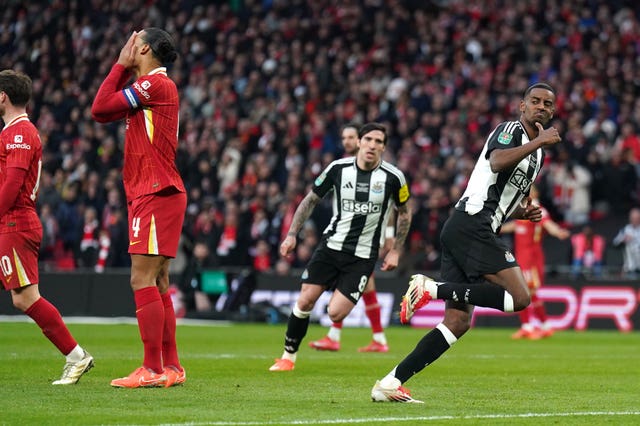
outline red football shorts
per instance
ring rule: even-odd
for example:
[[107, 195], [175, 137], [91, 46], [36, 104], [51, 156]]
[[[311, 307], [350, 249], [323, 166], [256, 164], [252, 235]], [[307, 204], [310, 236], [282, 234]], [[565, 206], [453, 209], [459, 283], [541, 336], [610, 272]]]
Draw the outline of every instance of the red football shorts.
[[186, 209], [187, 198], [184, 192], [162, 191], [157, 193], [139, 197], [128, 204], [129, 242], [129, 254], [138, 254], [160, 255], [172, 258], [176, 256]]
[[0, 270], [2, 273], [2, 279], [5, 290], [15, 289], [29, 285], [39, 283], [38, 258], [40, 245], [42, 238], [42, 228], [38, 228], [30, 230], [17, 232], [4, 233], [0, 234]]

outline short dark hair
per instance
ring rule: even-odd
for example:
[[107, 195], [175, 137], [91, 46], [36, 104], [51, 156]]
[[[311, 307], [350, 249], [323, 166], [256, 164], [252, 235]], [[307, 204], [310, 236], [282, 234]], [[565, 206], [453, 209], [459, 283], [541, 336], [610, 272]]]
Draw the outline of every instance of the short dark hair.
[[4, 92], [9, 98], [12, 104], [19, 107], [26, 107], [31, 97], [32, 91], [32, 81], [30, 77], [23, 73], [8, 69], [6, 70], [0, 71], [0, 91]]
[[383, 143], [386, 145], [387, 141], [387, 129], [383, 124], [375, 122], [365, 123], [359, 130], [358, 133], [358, 138], [361, 139], [366, 134], [372, 131], [377, 130], [381, 131], [384, 135]]
[[341, 127], [341, 133], [345, 130], [350, 128], [355, 129], [356, 133], [358, 133], [361, 126], [354, 122], [348, 122]]
[[543, 82], [538, 82], [536, 83], [535, 83], [530, 86], [525, 90], [523, 98], [526, 98], [534, 88], [541, 88], [550, 91], [556, 96], [556, 92], [554, 88], [548, 84]]
[[144, 34], [143, 39], [145, 43], [149, 44], [154, 57], [163, 65], [172, 64], [177, 58], [177, 52], [173, 38], [165, 31], [159, 28], [154, 27], [144, 28]]

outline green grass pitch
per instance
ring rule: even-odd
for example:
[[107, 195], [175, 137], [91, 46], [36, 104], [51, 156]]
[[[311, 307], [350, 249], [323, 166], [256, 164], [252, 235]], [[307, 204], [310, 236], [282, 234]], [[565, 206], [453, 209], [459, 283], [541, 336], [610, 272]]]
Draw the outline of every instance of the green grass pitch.
[[295, 372], [268, 372], [273, 359], [281, 355], [285, 325], [247, 324], [178, 325], [178, 340], [182, 361], [187, 370], [187, 381], [184, 386], [166, 389], [114, 389], [109, 386], [110, 379], [128, 374], [142, 363], [142, 348], [136, 326], [131, 324], [70, 324], [69, 328], [82, 345], [94, 355], [96, 366], [75, 386], [55, 387], [49, 383], [59, 376], [64, 360], [32, 323], [0, 322], [0, 390], [1, 394], [0, 425], [114, 425], [129, 424], [218, 425], [289, 425], [338, 424], [529, 425], [640, 424], [640, 334], [611, 331], [561, 332], [544, 341], [512, 341], [510, 329], [474, 328], [439, 360], [405, 384], [423, 404], [375, 403], [370, 401], [370, 387], [408, 353], [427, 330], [393, 326], [386, 330], [391, 349], [388, 354], [361, 354], [356, 350], [370, 341], [370, 330], [364, 329], [343, 329], [342, 350], [336, 353], [316, 352], [307, 347], [309, 340], [322, 337], [326, 330], [316, 325], [311, 326], [299, 354]]

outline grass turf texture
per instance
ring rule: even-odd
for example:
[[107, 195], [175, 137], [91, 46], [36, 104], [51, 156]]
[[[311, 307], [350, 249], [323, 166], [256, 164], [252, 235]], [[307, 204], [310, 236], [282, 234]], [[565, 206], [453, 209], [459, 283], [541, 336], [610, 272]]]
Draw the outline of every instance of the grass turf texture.
[[129, 324], [105, 325], [69, 324], [72, 333], [95, 358], [96, 366], [75, 386], [53, 386], [49, 383], [59, 377], [64, 361], [33, 323], [0, 323], [0, 383], [2, 406], [0, 424], [77, 425], [112, 424], [218, 424], [222, 425], [309, 424], [438, 424], [527, 425], [640, 424], [638, 397], [640, 393], [640, 333], [625, 334], [613, 331], [561, 332], [544, 341], [512, 341], [510, 329], [473, 329], [434, 365], [428, 367], [405, 384], [423, 404], [374, 403], [370, 401], [370, 387], [408, 353], [427, 330], [396, 326], [387, 330], [391, 351], [385, 354], [358, 353], [357, 348], [370, 342], [369, 329], [343, 329], [342, 350], [335, 353], [314, 351], [307, 346], [309, 341], [323, 336], [326, 329], [312, 324], [299, 354], [294, 372], [268, 372], [274, 358], [281, 355], [285, 325], [254, 324], [205, 326], [181, 325], [177, 329], [182, 361], [187, 370], [187, 382], [184, 386], [166, 389], [114, 389], [109, 386], [110, 380], [127, 374], [140, 365], [143, 355], [137, 327]]

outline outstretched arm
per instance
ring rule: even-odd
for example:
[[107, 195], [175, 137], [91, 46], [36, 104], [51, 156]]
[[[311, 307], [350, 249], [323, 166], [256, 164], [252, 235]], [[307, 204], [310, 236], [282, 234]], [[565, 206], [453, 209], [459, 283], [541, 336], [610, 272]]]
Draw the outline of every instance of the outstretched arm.
[[552, 220], [547, 220], [542, 223], [544, 228], [550, 235], [562, 240], [567, 239], [570, 235], [570, 231], [566, 229], [562, 228], [562, 227]]

